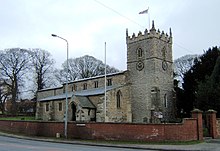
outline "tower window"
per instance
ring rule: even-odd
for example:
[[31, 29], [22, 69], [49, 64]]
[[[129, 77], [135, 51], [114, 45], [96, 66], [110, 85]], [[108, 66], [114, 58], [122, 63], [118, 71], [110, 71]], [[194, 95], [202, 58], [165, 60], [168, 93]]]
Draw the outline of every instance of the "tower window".
[[86, 90], [87, 88], [87, 83], [84, 83], [83, 86], [83, 90]]
[[97, 88], [98, 88], [98, 81], [95, 81], [94, 83], [94, 87]]
[[137, 54], [138, 58], [142, 58], [143, 56], [143, 50], [140, 48], [137, 49]]
[[166, 49], [165, 45], [162, 49], [162, 56], [165, 61], [166, 58]]
[[111, 86], [112, 84], [112, 79], [107, 79], [107, 86]]
[[164, 96], [164, 107], [166, 108], [168, 106], [167, 95], [166, 93]]
[[121, 108], [121, 97], [122, 95], [120, 89], [118, 92], [117, 90], [116, 98], [117, 98], [116, 102], [117, 100], [116, 104], [117, 102], [117, 106], [115, 107], [120, 108]]

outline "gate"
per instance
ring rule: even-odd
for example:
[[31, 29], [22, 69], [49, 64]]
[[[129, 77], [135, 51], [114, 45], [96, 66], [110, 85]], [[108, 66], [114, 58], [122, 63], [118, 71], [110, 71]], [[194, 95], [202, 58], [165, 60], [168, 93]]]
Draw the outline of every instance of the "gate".
[[211, 110], [209, 110], [203, 114], [203, 133], [204, 137], [208, 137], [217, 138], [217, 125], [216, 114], [217, 112], [213, 110], [209, 109]]

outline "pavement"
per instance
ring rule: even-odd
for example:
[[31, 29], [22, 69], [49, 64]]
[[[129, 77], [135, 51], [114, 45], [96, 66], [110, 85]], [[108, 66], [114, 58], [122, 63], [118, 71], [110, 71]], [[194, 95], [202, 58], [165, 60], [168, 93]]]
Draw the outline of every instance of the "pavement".
[[125, 148], [137, 149], [148, 150], [168, 151], [220, 151], [220, 139], [217, 139], [205, 138], [203, 142], [195, 144], [187, 145], [168, 145], [148, 144], [115, 144], [99, 142], [88, 141], [72, 140], [68, 140], [53, 138], [49, 138], [35, 137], [18, 135], [5, 133], [4, 132], [0, 132], [0, 135], [3, 136], [11, 137], [20, 139], [24, 139], [31, 140], [48, 142], [57, 143], [73, 144], [82, 145], [97, 146], [106, 147]]

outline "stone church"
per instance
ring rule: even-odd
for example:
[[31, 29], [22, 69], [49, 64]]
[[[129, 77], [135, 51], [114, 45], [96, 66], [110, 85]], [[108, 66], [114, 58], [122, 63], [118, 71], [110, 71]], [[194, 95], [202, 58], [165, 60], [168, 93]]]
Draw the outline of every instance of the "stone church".
[[[157, 123], [163, 121], [168, 121], [174, 117], [175, 110], [175, 93], [173, 89], [173, 71], [172, 48], [172, 34], [170, 29], [169, 35], [155, 29], [154, 22], [152, 22], [152, 27], [148, 32], [147, 28], [144, 33], [140, 32], [135, 35], [129, 36], [127, 28], [126, 32], [127, 54], [127, 70], [121, 72], [94, 77], [72, 81], [68, 83], [67, 95], [68, 101], [68, 121], [80, 121], [87, 122], [91, 121], [102, 122], [123, 122], [127, 123], [131, 122], [136, 123]], [[66, 98], [65, 82], [61, 87], [40, 90], [37, 94], [37, 104], [36, 119], [39, 119], [47, 121], [64, 121], [66, 106], [65, 104]]]

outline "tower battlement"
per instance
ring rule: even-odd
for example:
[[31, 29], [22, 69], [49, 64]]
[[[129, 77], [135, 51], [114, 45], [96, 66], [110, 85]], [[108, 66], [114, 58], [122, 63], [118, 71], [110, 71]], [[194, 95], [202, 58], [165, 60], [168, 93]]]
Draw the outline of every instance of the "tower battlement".
[[170, 31], [169, 36], [166, 32], [165, 34], [164, 31], [160, 32], [160, 29], [156, 30], [154, 25], [154, 21], [152, 21], [152, 28], [148, 31], [146, 28], [143, 34], [140, 30], [139, 33], [136, 35], [134, 32], [131, 37], [130, 35], [129, 37], [128, 33], [128, 29], [126, 29], [126, 40], [127, 44], [130, 43], [132, 43], [146, 39], [155, 38], [160, 39], [165, 42], [173, 44], [172, 43], [172, 34], [171, 29], [170, 27]]

